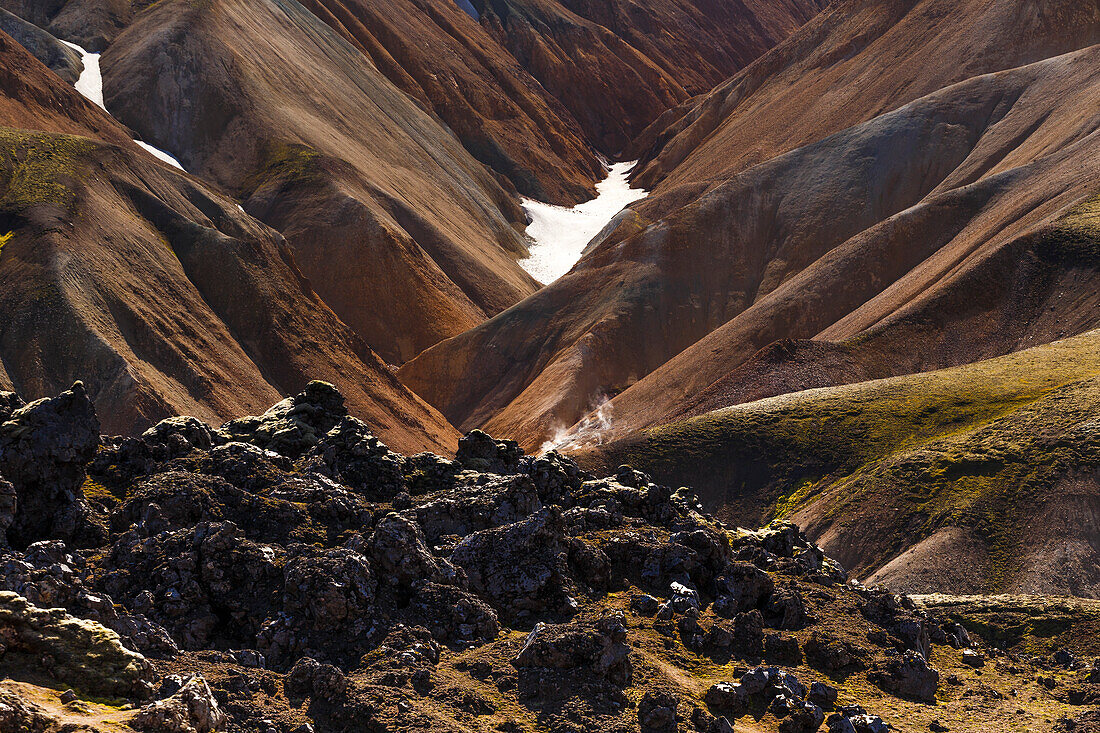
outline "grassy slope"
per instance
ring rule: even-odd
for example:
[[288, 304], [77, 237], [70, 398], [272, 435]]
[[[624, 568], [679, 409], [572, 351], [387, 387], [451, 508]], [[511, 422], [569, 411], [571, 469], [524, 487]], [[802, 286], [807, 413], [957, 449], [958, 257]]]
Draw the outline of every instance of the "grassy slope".
[[848, 539], [846, 561], [867, 572], [944, 526], [973, 527], [991, 551], [990, 589], [1003, 588], [1016, 570], [1018, 529], [1062, 476], [1100, 470], [1100, 430], [1094, 422], [1100, 400], [1100, 330], [1078, 337], [983, 362], [940, 371], [786, 395], [721, 410], [650, 431], [637, 439], [606, 447], [599, 461], [632, 463], [666, 481], [693, 485], [711, 506], [718, 506], [731, 519], [750, 524], [769, 517], [794, 517], [820, 535], [831, 529]]

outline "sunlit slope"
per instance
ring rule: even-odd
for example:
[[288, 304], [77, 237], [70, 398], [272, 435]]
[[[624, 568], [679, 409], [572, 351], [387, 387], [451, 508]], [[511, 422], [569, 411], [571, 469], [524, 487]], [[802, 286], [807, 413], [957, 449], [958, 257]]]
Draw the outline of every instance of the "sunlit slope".
[[951, 369], [784, 395], [715, 411], [606, 446], [587, 458], [609, 464], [628, 462], [664, 480], [698, 487], [706, 504], [728, 518], [747, 524], [768, 516], [788, 517], [804, 526], [858, 575], [908, 590], [1066, 592], [1090, 596], [1100, 595], [1100, 531], [1100, 330], [998, 358]]

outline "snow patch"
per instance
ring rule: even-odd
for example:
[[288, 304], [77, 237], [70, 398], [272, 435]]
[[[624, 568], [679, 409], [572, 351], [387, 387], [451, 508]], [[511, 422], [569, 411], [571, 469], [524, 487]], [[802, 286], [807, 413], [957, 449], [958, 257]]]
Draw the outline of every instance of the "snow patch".
[[[83, 71], [74, 86], [76, 90], [88, 99], [109, 113], [105, 106], [103, 91], [103, 82], [100, 64], [101, 54], [94, 54], [75, 44], [67, 41], [61, 42], [79, 53], [83, 64]], [[175, 157], [142, 141], [134, 139], [135, 143], [158, 159], [171, 165], [182, 171], [185, 170]]]
[[61, 42], [79, 53], [83, 64], [83, 70], [75, 85], [76, 90], [98, 106], [106, 110], [103, 94], [103, 83], [100, 65], [100, 54], [90, 53], [80, 46], [66, 41]]
[[580, 258], [589, 242], [627, 205], [648, 195], [645, 190], [631, 188], [627, 180], [628, 175], [636, 162], [611, 164], [607, 177], [596, 186], [598, 197], [570, 209], [524, 198], [521, 203], [532, 221], [525, 231], [532, 242], [529, 246], [531, 256], [519, 261], [520, 265], [539, 282], [547, 285], [567, 273]]
[[134, 140], [135, 143], [157, 158], [177, 168], [182, 171], [185, 170], [178, 160], [169, 154], [157, 148], [139, 140]]

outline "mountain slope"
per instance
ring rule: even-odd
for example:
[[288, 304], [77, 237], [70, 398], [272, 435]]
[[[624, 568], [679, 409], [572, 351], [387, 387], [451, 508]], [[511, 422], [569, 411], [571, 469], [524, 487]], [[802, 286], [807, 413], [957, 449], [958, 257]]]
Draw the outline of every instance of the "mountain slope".
[[266, 404], [318, 377], [342, 385], [351, 407], [379, 433], [413, 449], [453, 447], [457, 435], [442, 417], [400, 385], [387, 367], [320, 301], [298, 271], [282, 237], [237, 209], [236, 203], [157, 161], [130, 141], [124, 129], [45, 68], [8, 37], [0, 34], [0, 122], [36, 127], [41, 131], [0, 127], [0, 313], [0, 382], [34, 399], [82, 379], [95, 403], [110, 408], [104, 428], [115, 433], [133, 433], [168, 415], [185, 412], [216, 421]]
[[397, 3], [368, 0], [307, 0], [304, 5], [362, 51], [386, 77], [405, 93], [439, 116], [456, 135], [471, 155], [508, 180], [526, 197], [557, 204], [574, 204], [594, 196], [593, 184], [603, 176], [603, 166], [569, 113], [465, 12], [449, 0], [403, 0]]
[[[927, 329], [925, 343], [947, 332], [968, 330], [970, 341], [956, 352], [932, 353], [920, 368], [936, 368], [1017, 348], [994, 327], [1007, 301], [990, 296], [968, 314], [959, 299], [932, 300], [961, 271], [1013, 267], [993, 256], [1010, 242], [1052, 222], [1100, 189], [1100, 166], [1095, 145], [1100, 123], [1093, 101], [1100, 88], [1100, 47], [1091, 47], [1030, 65], [972, 79], [922, 98], [895, 111], [760, 164], [712, 187], [680, 187], [621, 215], [570, 274], [504, 314], [424, 353], [401, 370], [403, 380], [461, 427], [485, 425], [532, 448], [571, 425], [605, 398], [626, 391], [611, 403], [615, 436], [658, 422], [775, 339], [812, 338], [834, 324], [843, 338], [853, 338], [921, 297], [944, 325]], [[1064, 325], [1077, 331], [1036, 330], [1034, 339], [1069, 335], [1097, 322], [1092, 261], [1040, 257], [1040, 266], [1022, 277], [1065, 279], [1072, 297], [1052, 299], [1056, 318], [1076, 314]], [[713, 331], [713, 336], [652, 375], [645, 376]], [[992, 327], [980, 332], [963, 323], [963, 315]], [[1046, 296], [1037, 290], [1027, 312], [1035, 314]], [[1070, 275], [1079, 267], [1083, 279], [1075, 283]], [[899, 374], [912, 360], [898, 359]]]
[[834, 3], [774, 50], [682, 111], [665, 117], [637, 141], [635, 153], [644, 155], [634, 177], [639, 186], [667, 191], [684, 184], [714, 184], [752, 166], [898, 108], [935, 91], [976, 76], [1018, 67], [1100, 43], [1100, 8], [1095, 3], [1059, 0], [1037, 4], [1015, 0], [966, 1], [942, 0], [847, 0]]
[[1086, 334], [990, 360], [946, 370], [789, 394], [726, 408], [653, 429], [587, 452], [586, 461], [600, 466], [629, 462], [663, 480], [692, 483], [708, 505], [721, 507], [725, 518], [748, 524], [775, 515], [793, 520], [867, 582], [883, 582], [899, 592], [1039, 592], [1100, 597], [1100, 539], [1095, 518], [1100, 514], [1100, 427], [1095, 418], [1100, 394], [1100, 330]]
[[243, 198], [248, 211], [285, 234], [300, 266], [326, 303], [385, 359], [398, 363], [441, 339], [467, 329], [536, 290], [537, 285], [514, 260], [527, 252], [519, 229], [524, 217], [518, 204], [445, 128], [394, 87], [364, 56], [294, 0], [220, 0], [198, 7], [184, 0], [169, 0], [150, 7], [115, 41], [103, 58], [107, 108], [151, 143], [177, 157], [185, 167]]
[[782, 40], [817, 13], [824, 4], [819, 0], [785, 0], [781, 2], [712, 2], [708, 0], [662, 0], [658, 2], [587, 2], [583, 0], [473, 0], [472, 7], [482, 23], [547, 90], [568, 107], [594, 145], [609, 155], [617, 155], [658, 115], [695, 94], [704, 92]]

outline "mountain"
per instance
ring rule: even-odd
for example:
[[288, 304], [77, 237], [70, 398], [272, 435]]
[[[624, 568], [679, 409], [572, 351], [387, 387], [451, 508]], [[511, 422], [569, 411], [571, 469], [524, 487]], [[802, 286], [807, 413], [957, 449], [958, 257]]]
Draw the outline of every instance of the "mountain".
[[106, 108], [146, 140], [176, 156], [187, 169], [241, 197], [247, 211], [284, 234], [300, 267], [327, 305], [387, 361], [399, 363], [441, 339], [467, 329], [535, 291], [537, 285], [515, 261], [527, 252], [521, 232], [524, 215], [515, 198], [457, 142], [453, 134], [391, 84], [362, 54], [294, 0], [265, 0], [259, 3], [222, 0], [200, 6], [181, 0], [158, 3], [145, 11], [115, 41], [102, 59]]
[[81, 377], [96, 405], [110, 406], [103, 428], [118, 434], [140, 431], [167, 415], [186, 412], [214, 421], [262, 406], [320, 376], [343, 386], [350, 406], [380, 434], [412, 449], [449, 449], [458, 437], [447, 421], [404, 388], [379, 358], [325, 306], [302, 277], [282, 236], [240, 211], [234, 201], [151, 157], [132, 142], [127, 131], [53, 74], [8, 37], [0, 34], [0, 122], [25, 128], [0, 127], [0, 313], [0, 382], [30, 397], [45, 396]]
[[[651, 197], [622, 212], [569, 274], [508, 311], [423, 353], [401, 369], [402, 379], [463, 429], [483, 426], [533, 449], [549, 439], [566, 444], [599, 423], [607, 440], [668, 421], [708, 393], [707, 409], [759, 394], [737, 390], [745, 378], [781, 391], [801, 388], [802, 381], [734, 373], [760, 349], [784, 339], [848, 342], [859, 352], [859, 368], [815, 371], [810, 386], [944, 367], [990, 357], [1096, 327], [1095, 259], [1062, 253], [1059, 237], [1043, 238], [1100, 190], [1095, 103], [1100, 19], [1090, 8], [1071, 2], [1030, 14], [1017, 2], [946, 4], [928, 1], [917, 4], [840, 2], [708, 97], [699, 107], [724, 120], [676, 169], [664, 175]], [[921, 75], [903, 88], [877, 78], [898, 61], [899, 48], [910, 54], [898, 70], [928, 62], [965, 79]], [[1014, 17], [1028, 21], [1015, 29], [1025, 41], [1002, 48], [989, 29]], [[768, 121], [771, 107], [799, 99], [805, 110]], [[832, 95], [813, 86], [822, 75], [842, 74]], [[833, 107], [836, 94], [859, 102]], [[652, 175], [657, 155], [639, 175]]]
[[736, 0], [728, 3], [711, 0], [661, 0], [654, 2], [563, 0], [470, 0], [471, 14], [552, 94], [570, 110], [591, 142], [599, 149], [612, 156], [624, 150], [642, 130], [664, 112], [691, 97], [707, 91], [787, 37], [827, 4], [824, 0]]
[[0, 0], [0, 6], [48, 32], [53, 36], [74, 42], [94, 53], [101, 53], [132, 19], [135, 12], [152, 3], [148, 0]]
[[425, 108], [437, 115], [455, 134], [472, 156], [505, 178], [524, 196], [556, 204], [574, 204], [594, 196], [593, 184], [603, 176], [603, 165], [566, 108], [521, 67], [472, 17], [449, 0], [405, 0], [399, 4], [369, 0], [308, 0], [304, 5], [364, 53], [392, 83]]

